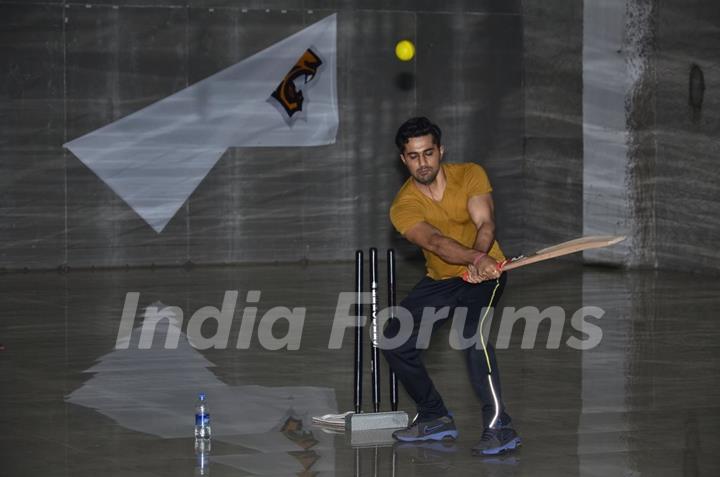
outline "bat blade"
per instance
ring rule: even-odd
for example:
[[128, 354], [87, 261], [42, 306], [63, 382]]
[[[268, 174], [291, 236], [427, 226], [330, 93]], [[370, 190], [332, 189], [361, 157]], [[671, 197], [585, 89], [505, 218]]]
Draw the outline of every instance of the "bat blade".
[[626, 236], [605, 236], [586, 236], [541, 249], [529, 256], [508, 260], [502, 267], [503, 271], [511, 270], [542, 261], [586, 250], [606, 247], [611, 246], [625, 240]]

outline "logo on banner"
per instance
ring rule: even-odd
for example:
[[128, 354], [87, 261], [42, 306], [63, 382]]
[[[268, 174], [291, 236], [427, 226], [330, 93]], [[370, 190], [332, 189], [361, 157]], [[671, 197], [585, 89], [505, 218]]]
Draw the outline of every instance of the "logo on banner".
[[304, 99], [303, 92], [296, 87], [295, 80], [304, 76], [304, 85], [313, 80], [319, 68], [323, 63], [321, 59], [311, 49], [307, 49], [278, 85], [271, 95], [284, 110], [290, 119], [296, 113], [302, 110]]

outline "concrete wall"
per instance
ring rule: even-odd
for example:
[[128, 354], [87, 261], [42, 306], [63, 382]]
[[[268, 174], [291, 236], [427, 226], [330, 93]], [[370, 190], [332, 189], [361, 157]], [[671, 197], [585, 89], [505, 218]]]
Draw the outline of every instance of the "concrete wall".
[[[630, 266], [713, 272], [720, 270], [720, 254], [713, 243], [718, 227], [717, 214], [720, 209], [720, 190], [717, 186], [720, 170], [717, 164], [720, 111], [716, 90], [720, 84], [720, 5], [709, 0], [683, 1], [633, 0], [585, 0], [584, 81], [584, 121], [585, 127], [583, 224], [585, 233], [623, 233], [629, 238], [622, 246], [584, 254], [587, 261]], [[701, 71], [704, 85], [698, 79], [693, 95], [697, 104], [692, 105], [690, 76], [694, 65]]]
[[[519, 251], [522, 244], [522, 202], [516, 199], [522, 176], [523, 97], [521, 93], [522, 29], [519, 1], [402, 1], [345, 1], [97, 0], [89, 4], [60, 1], [0, 2], [0, 269], [41, 268], [264, 261], [350, 259], [355, 248], [397, 246], [405, 256], [417, 253], [393, 232], [386, 216], [389, 203], [404, 178], [392, 140], [397, 126], [410, 115], [423, 114], [434, 118], [444, 128], [449, 161], [476, 161], [486, 166], [495, 186], [501, 238], [509, 252]], [[162, 233], [157, 234], [72, 154], [62, 149], [61, 144], [140, 109], [254, 53], [334, 12], [338, 12], [338, 76], [340, 128], [336, 145], [301, 149], [231, 149], [226, 153]], [[392, 52], [396, 40], [414, 38], [419, 52], [414, 63], [399, 63]]]
[[582, 111], [582, 51], [583, 39], [582, 2], [553, 1], [523, 2], [524, 41], [523, 48], [525, 115], [524, 171], [524, 242], [526, 253], [540, 247], [574, 238], [582, 234], [582, 176], [583, 172]]
[[[716, 272], [720, 269], [720, 254], [714, 245], [720, 201], [718, 154], [720, 126], [720, 110], [716, 90], [720, 82], [720, 5], [709, 0], [683, 1], [636, 0], [589, 0], [569, 2], [523, 2], [523, 71], [525, 106], [525, 144], [523, 164], [525, 191], [523, 212], [526, 250], [583, 234], [627, 234], [628, 240], [616, 247], [584, 253], [585, 262], [634, 267], [649, 267]], [[704, 92], [702, 106], [691, 106], [690, 73], [694, 64], [703, 72]]]
[[[657, 86], [655, 114], [656, 132], [655, 233], [656, 240], [655, 253], [658, 267], [670, 269], [687, 269], [717, 272], [720, 268], [720, 252], [716, 245], [720, 221], [720, 123], [720, 4], [711, 0], [693, 0], [686, 2], [674, 0], [657, 2], [657, 50], [655, 68], [657, 72]], [[697, 65], [704, 75], [704, 94], [701, 108], [690, 105], [690, 73], [693, 65]]]
[[[714, 242], [720, 199], [717, 159], [720, 115], [716, 90], [720, 84], [720, 7], [711, 0], [642, 0], [541, 2], [495, 1], [404, 2], [308, 0], [302, 2], [206, 0], [98, 1], [91, 3], [0, 1], [0, 268], [38, 268], [295, 260], [348, 259], [356, 247], [396, 246], [404, 256], [417, 254], [390, 227], [386, 214], [392, 196], [405, 177], [391, 141], [396, 128], [408, 115], [425, 114], [435, 118], [445, 130], [448, 161], [474, 160], [486, 166], [494, 183], [500, 239], [508, 253], [518, 253], [585, 233], [628, 233], [631, 238], [623, 247], [585, 254], [585, 261], [621, 265], [717, 271], [720, 261]], [[60, 144], [139, 109], [236, 62], [333, 12], [338, 12], [340, 128], [336, 145], [303, 150], [229, 149], [162, 234], [156, 234], [128, 206]], [[414, 38], [419, 50], [415, 62], [405, 64], [393, 59], [392, 46], [400, 37]], [[694, 64], [703, 72], [704, 86], [701, 105], [690, 105], [690, 71]]]

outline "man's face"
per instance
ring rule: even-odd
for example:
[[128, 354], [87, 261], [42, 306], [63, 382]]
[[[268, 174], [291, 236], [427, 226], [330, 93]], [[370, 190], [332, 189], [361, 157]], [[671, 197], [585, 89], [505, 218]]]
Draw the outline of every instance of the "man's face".
[[431, 184], [435, 179], [440, 169], [440, 163], [444, 151], [442, 146], [437, 146], [433, 141], [433, 136], [429, 134], [424, 136], [410, 138], [404, 148], [401, 158], [402, 162], [406, 165], [412, 177], [418, 182], [425, 185]]

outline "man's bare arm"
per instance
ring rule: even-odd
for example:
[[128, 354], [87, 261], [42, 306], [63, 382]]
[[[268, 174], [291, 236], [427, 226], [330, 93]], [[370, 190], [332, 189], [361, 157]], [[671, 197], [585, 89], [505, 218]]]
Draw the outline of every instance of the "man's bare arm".
[[477, 229], [477, 234], [473, 248], [482, 252], [487, 253], [490, 249], [495, 239], [495, 229], [494, 206], [491, 193], [472, 196], [468, 201], [468, 211]]
[[[495, 229], [494, 206], [491, 193], [472, 196], [468, 201], [468, 211], [477, 229], [477, 234], [473, 249], [486, 253], [490, 250], [495, 239]], [[469, 281], [476, 282], [496, 278], [500, 275], [500, 271], [497, 267], [497, 261], [491, 257], [487, 256], [475, 260], [472, 265], [468, 266], [469, 274]]]
[[437, 255], [444, 261], [451, 264], [464, 265], [472, 264], [476, 258], [482, 256], [481, 252], [464, 246], [455, 240], [442, 234], [438, 229], [426, 222], [419, 222], [406, 231], [404, 235], [409, 241]]

